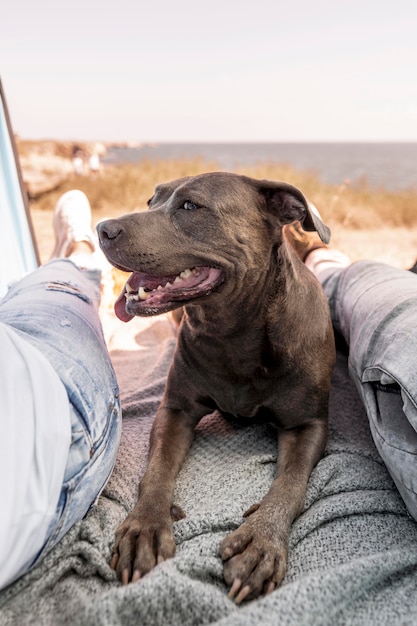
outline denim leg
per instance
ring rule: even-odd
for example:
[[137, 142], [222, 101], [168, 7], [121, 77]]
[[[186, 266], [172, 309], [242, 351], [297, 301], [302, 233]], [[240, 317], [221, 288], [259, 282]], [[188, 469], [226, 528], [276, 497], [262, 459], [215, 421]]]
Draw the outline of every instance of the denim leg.
[[328, 297], [334, 326], [344, 337], [349, 347], [349, 372], [365, 405], [374, 441], [404, 500], [411, 515], [417, 520], [417, 276], [410, 272], [372, 261], [360, 261], [345, 267], [332, 267], [317, 274]]
[[82, 519], [105, 485], [114, 465], [120, 434], [120, 403], [117, 382], [104, 339], [98, 312], [100, 293], [100, 272], [93, 270], [81, 270], [68, 259], [58, 259], [50, 262], [13, 285], [0, 303], [0, 320], [14, 328], [19, 334], [43, 353], [58, 374], [66, 389], [69, 398], [72, 429], [72, 441], [67, 463], [62, 491], [55, 518], [48, 532], [49, 538], [41, 554], [51, 548], [69, 529], [77, 521]]

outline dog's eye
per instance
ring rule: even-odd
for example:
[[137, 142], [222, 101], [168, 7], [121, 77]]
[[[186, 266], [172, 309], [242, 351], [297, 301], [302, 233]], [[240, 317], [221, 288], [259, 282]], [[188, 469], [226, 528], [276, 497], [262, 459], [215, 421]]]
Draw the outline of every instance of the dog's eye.
[[186, 210], [194, 210], [200, 208], [199, 205], [198, 205], [192, 201], [191, 201], [188, 200], [183, 203], [182, 208]]

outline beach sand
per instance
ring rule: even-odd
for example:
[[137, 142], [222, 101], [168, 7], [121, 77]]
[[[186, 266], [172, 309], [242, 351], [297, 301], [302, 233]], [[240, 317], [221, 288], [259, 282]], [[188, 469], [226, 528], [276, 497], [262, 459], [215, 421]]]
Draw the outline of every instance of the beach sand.
[[[386, 228], [375, 230], [354, 230], [338, 227], [332, 229], [331, 246], [340, 249], [354, 260], [367, 259], [372, 259], [401, 268], [407, 269], [413, 265], [417, 257], [417, 230], [404, 228]], [[54, 245], [54, 237], [52, 225], [52, 211], [31, 209], [31, 214], [41, 260], [44, 264], [48, 260]], [[101, 214], [93, 212], [93, 223], [94, 227], [102, 218]]]
[[[380, 227], [376, 229], [350, 229], [335, 223], [332, 227], [331, 245], [340, 249], [354, 260], [365, 259], [372, 259], [406, 269], [413, 265], [417, 257], [417, 229], [402, 227]], [[74, 142], [34, 141], [28, 142], [18, 141], [17, 145], [25, 183], [32, 195], [38, 188], [46, 192], [48, 187], [53, 188], [60, 180], [67, 179], [72, 175], [71, 150]], [[52, 210], [38, 209], [31, 202], [31, 214], [41, 262], [47, 261], [53, 248], [54, 240], [52, 225]], [[104, 143], [80, 144], [87, 154], [93, 150], [100, 154], [104, 154], [108, 147]], [[93, 209], [93, 227], [103, 218], [103, 214]]]

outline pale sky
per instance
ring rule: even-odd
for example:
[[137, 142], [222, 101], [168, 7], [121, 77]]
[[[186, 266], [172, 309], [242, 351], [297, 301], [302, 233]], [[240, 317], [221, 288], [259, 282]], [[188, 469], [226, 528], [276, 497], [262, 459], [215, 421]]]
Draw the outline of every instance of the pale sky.
[[42, 138], [115, 141], [417, 141], [417, 0], [111, 0], [63, 0], [14, 0], [3, 5], [0, 21], [0, 72], [15, 132], [24, 138]]

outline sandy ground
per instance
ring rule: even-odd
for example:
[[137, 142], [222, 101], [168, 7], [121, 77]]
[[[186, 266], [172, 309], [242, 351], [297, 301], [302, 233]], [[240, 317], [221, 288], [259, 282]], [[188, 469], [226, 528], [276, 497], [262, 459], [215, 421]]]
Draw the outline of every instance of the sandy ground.
[[[338, 248], [355, 260], [364, 259], [373, 259], [403, 268], [407, 268], [414, 264], [417, 257], [417, 229], [397, 228], [386, 228], [375, 230], [347, 230], [340, 226], [333, 226], [331, 245]], [[73, 148], [73, 142], [61, 142], [51, 141], [29, 142], [19, 141], [18, 146], [23, 175], [27, 186], [45, 186], [48, 182], [49, 188], [54, 186], [51, 182], [51, 175], [58, 179], [66, 178], [72, 169], [71, 158], [71, 152]], [[53, 248], [54, 238], [52, 228], [52, 211], [31, 209], [32, 217], [42, 263], [47, 260]], [[107, 148], [104, 144], [95, 142], [90, 144], [79, 144], [87, 156], [91, 153], [104, 154]], [[93, 225], [103, 218], [93, 212]]]
[[371, 230], [350, 230], [333, 228], [332, 235], [331, 245], [340, 249], [354, 260], [367, 259], [372, 259], [395, 266], [400, 268], [407, 269], [413, 265], [417, 257], [417, 229], [402, 228], [386, 228]]
[[[340, 249], [354, 260], [365, 259], [372, 259], [390, 264], [396, 267], [407, 269], [414, 264], [417, 257], [417, 229], [395, 228], [387, 228], [376, 230], [351, 230], [332, 228], [332, 246]], [[52, 226], [52, 211], [38, 210], [32, 209], [31, 213], [40, 255], [42, 263], [47, 261], [54, 245], [54, 238]], [[93, 226], [101, 219], [93, 213]]]
[[[331, 246], [338, 248], [351, 257], [353, 261], [361, 259], [371, 259], [390, 264], [396, 267], [407, 269], [413, 265], [417, 257], [417, 229], [397, 228], [386, 228], [375, 230], [349, 230], [337, 225], [332, 227]], [[70, 158], [72, 143], [64, 144], [54, 142], [31, 142], [28, 146], [20, 145], [23, 171], [26, 186], [33, 194], [50, 189], [70, 174], [72, 166]], [[114, 314], [113, 305], [128, 275], [113, 269], [103, 284], [100, 314], [106, 339], [110, 347], [122, 333], [118, 332], [121, 323]], [[41, 263], [45, 263], [49, 258], [54, 246], [54, 236], [52, 224], [53, 211], [31, 207], [31, 214]], [[106, 149], [100, 145], [89, 146], [83, 146], [87, 154], [93, 147], [98, 153]], [[93, 211], [93, 229], [104, 215]]]

